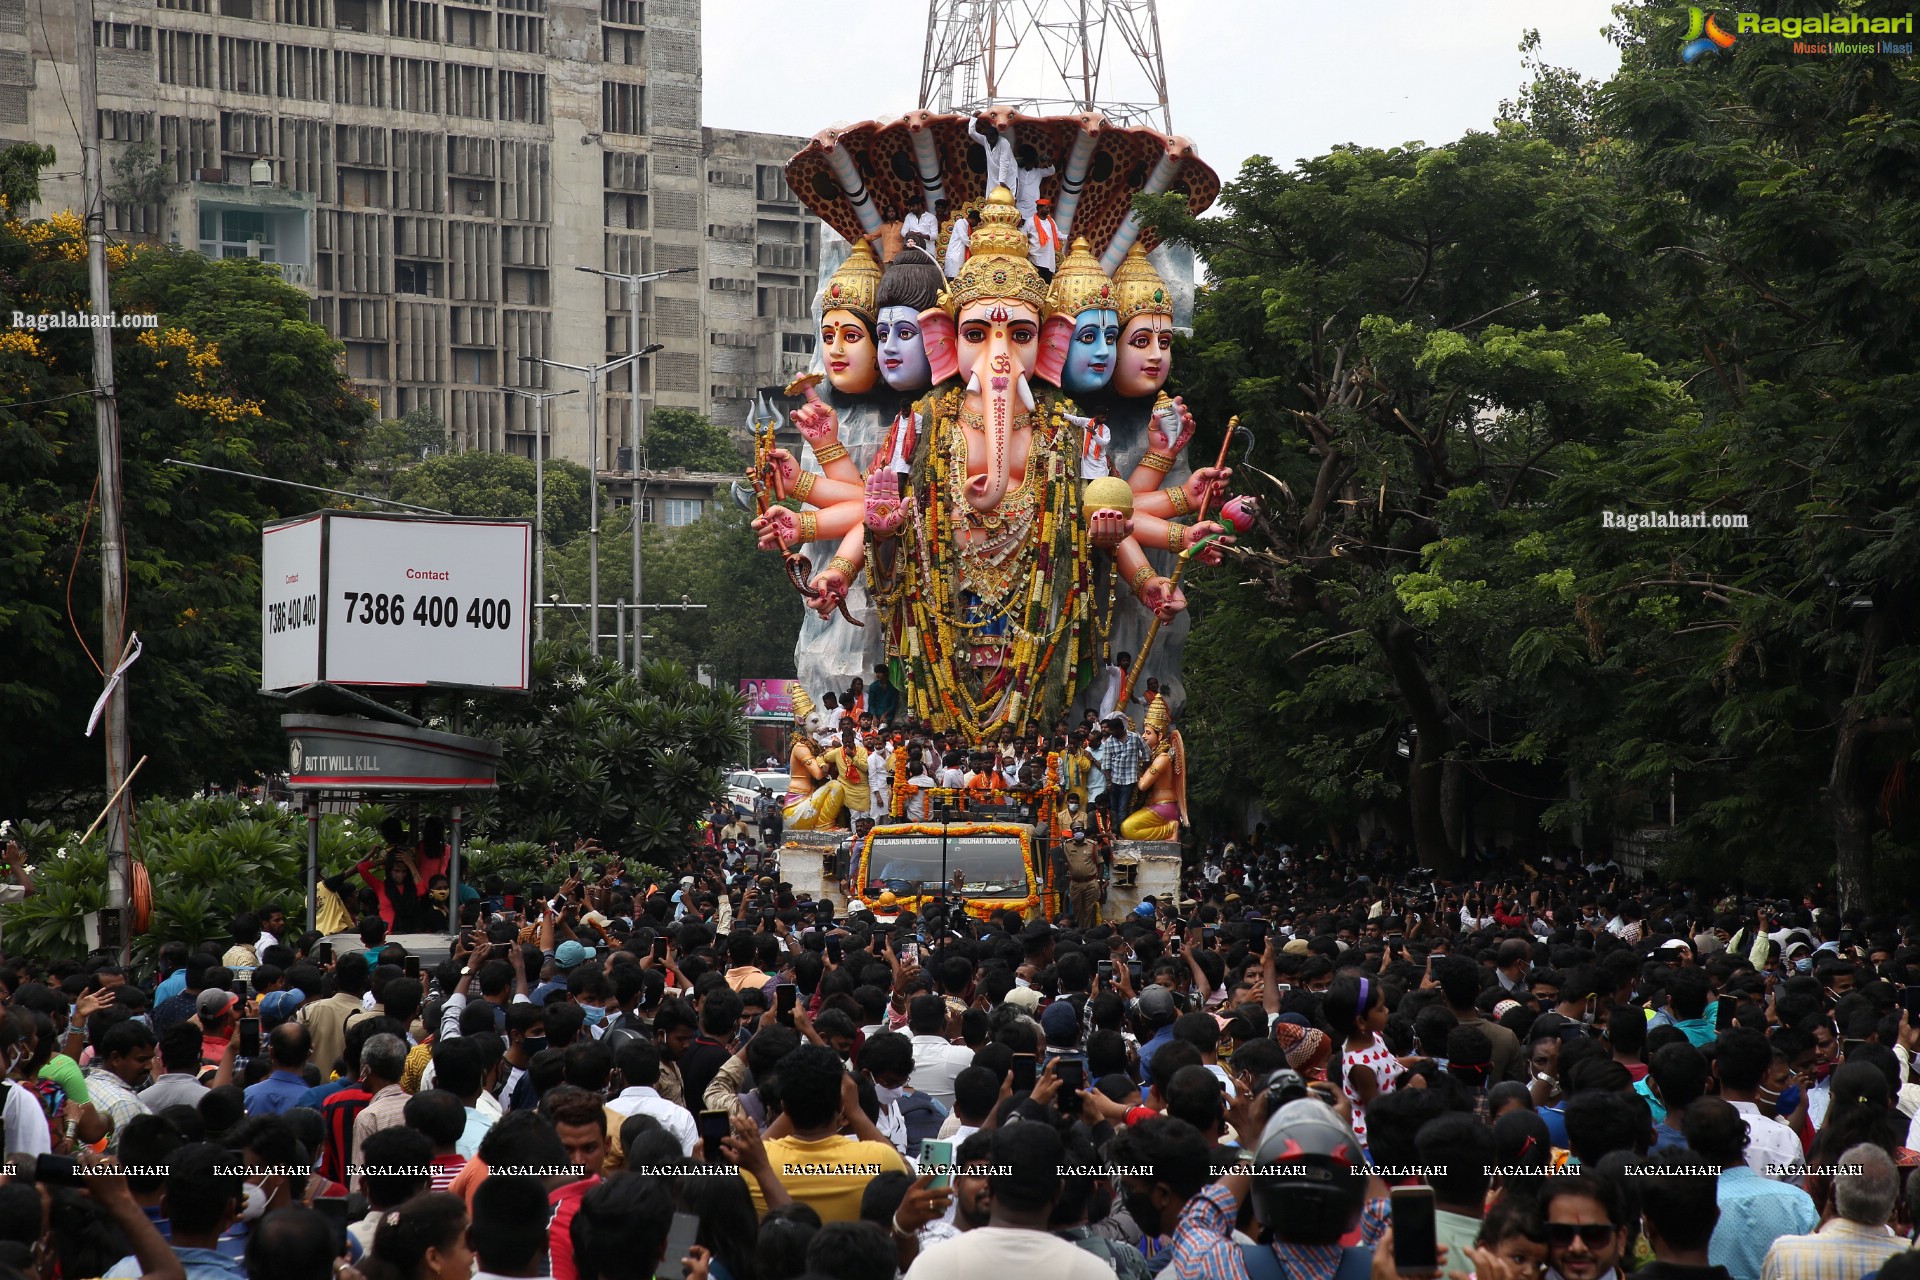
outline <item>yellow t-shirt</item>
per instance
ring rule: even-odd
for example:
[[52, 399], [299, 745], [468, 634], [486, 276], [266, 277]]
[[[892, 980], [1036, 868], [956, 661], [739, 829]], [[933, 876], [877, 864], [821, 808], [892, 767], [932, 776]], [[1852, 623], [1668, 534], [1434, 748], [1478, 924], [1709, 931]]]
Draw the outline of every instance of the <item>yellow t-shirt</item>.
[[[858, 1220], [863, 1192], [874, 1177], [885, 1172], [909, 1172], [904, 1159], [892, 1145], [839, 1135], [812, 1141], [790, 1137], [766, 1140], [765, 1146], [775, 1173], [791, 1196], [813, 1207], [823, 1222]], [[758, 1183], [743, 1170], [757, 1213], [764, 1213], [767, 1207]]]

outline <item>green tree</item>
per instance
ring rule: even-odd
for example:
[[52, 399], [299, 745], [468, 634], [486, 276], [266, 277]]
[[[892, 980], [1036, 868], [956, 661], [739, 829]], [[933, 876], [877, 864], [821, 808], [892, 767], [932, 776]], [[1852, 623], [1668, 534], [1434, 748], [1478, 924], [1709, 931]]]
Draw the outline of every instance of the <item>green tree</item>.
[[1689, 386], [1700, 413], [1630, 437], [1607, 467], [1563, 481], [1558, 496], [1570, 504], [1746, 517], [1747, 527], [1657, 531], [1586, 546], [1578, 589], [1608, 661], [1633, 666], [1636, 692], [1612, 766], [1666, 766], [1688, 814], [1675, 836], [1680, 855], [1722, 874], [1734, 864], [1803, 885], [1832, 867], [1844, 907], [1888, 901], [1916, 864], [1920, 819], [1906, 779], [1917, 746], [1912, 710], [1920, 696], [1916, 566], [1920, 566], [1920, 444], [1910, 427], [1920, 359], [1911, 335], [1920, 316], [1920, 252], [1909, 230], [1920, 215], [1920, 184], [1907, 153], [1920, 108], [1920, 70], [1908, 59], [1797, 57], [1788, 41], [1757, 37], [1689, 67], [1676, 60], [1683, 11], [1636, 2], [1616, 9], [1623, 68], [1603, 92], [1600, 122], [1640, 197], [1629, 206], [1619, 234], [1667, 285], [1641, 323], [1675, 337], [1669, 372]]
[[747, 460], [726, 430], [695, 411], [681, 408], [661, 407], [653, 410], [647, 419], [645, 445], [647, 466], [655, 471], [682, 468], [690, 471], [732, 474], [741, 472]]
[[[1256, 156], [1223, 195], [1224, 217], [1193, 220], [1175, 200], [1146, 201], [1158, 226], [1204, 253], [1213, 285], [1202, 298], [1184, 368], [1187, 394], [1205, 423], [1239, 413], [1255, 429], [1266, 511], [1258, 539], [1226, 570], [1196, 576], [1198, 598], [1217, 591], [1223, 603], [1198, 607], [1188, 650], [1202, 670], [1237, 671], [1249, 646], [1276, 662], [1255, 700], [1286, 732], [1291, 780], [1278, 794], [1308, 797], [1333, 820], [1393, 796], [1403, 832], [1428, 866], [1453, 860], [1467, 838], [1465, 803], [1472, 775], [1509, 735], [1483, 731], [1489, 716], [1525, 716], [1526, 707], [1508, 704], [1499, 648], [1444, 634], [1439, 625], [1460, 608], [1493, 620], [1524, 616], [1515, 600], [1495, 609], [1482, 581], [1433, 574], [1432, 548], [1509, 546], [1550, 516], [1539, 500], [1562, 461], [1670, 410], [1671, 393], [1598, 312], [1626, 299], [1607, 266], [1608, 189], [1554, 143], [1509, 129], [1434, 148], [1340, 149], [1287, 172]], [[1202, 764], [1220, 780], [1273, 772], [1273, 723], [1254, 733], [1244, 679], [1193, 682], [1196, 723], [1234, 725]]]
[[[315, 497], [297, 490], [165, 465], [168, 457], [320, 485], [339, 486], [370, 410], [337, 370], [339, 346], [308, 318], [308, 298], [262, 264], [212, 261], [190, 251], [110, 248], [112, 303], [121, 313], [156, 312], [161, 329], [114, 336], [128, 580], [127, 625], [144, 641], [144, 656], [129, 674], [131, 755], [152, 757], [139, 779], [141, 790], [190, 789], [210, 777], [246, 777], [281, 753], [275, 710], [259, 695], [259, 531], [266, 521], [311, 510]], [[102, 774], [101, 739], [80, 733], [117, 652], [100, 651], [99, 515], [92, 505], [97, 467], [86, 330], [0, 335], [0, 525], [8, 530], [0, 560], [0, 714], [10, 728], [0, 741], [0, 813], [98, 808]], [[87, 310], [86, 248], [79, 219], [65, 212], [43, 221], [0, 223], [0, 308], [34, 313]]]
[[746, 742], [741, 700], [731, 689], [702, 687], [678, 663], [649, 661], [638, 676], [564, 645], [548, 644], [534, 654], [532, 695], [494, 695], [469, 701], [464, 731], [499, 740], [505, 748], [498, 793], [478, 807], [475, 826], [480, 833], [541, 844], [593, 835], [607, 848], [669, 866], [690, 847], [692, 827], [721, 787], [722, 770], [740, 759]]
[[396, 419], [382, 420], [364, 433], [359, 447], [354, 480], [362, 492], [391, 497], [391, 487], [396, 477], [408, 468], [447, 451], [448, 438], [445, 425], [429, 408], [419, 407]]
[[[501, 519], [531, 519], [535, 516], [536, 470], [532, 460], [511, 454], [469, 452], [432, 456], [393, 474], [388, 495], [396, 500], [466, 516]], [[557, 458], [545, 463], [545, 520], [552, 545], [567, 543], [586, 529], [588, 521], [588, 478], [586, 468]]]
[[[758, 551], [750, 526], [750, 516], [727, 502], [716, 501], [704, 517], [680, 528], [646, 525], [642, 539], [644, 595], [648, 603], [700, 605], [698, 609], [647, 609], [645, 655], [679, 662], [691, 669], [706, 666], [716, 681], [731, 687], [742, 678], [793, 678], [794, 648], [805, 606], [786, 578], [779, 557]], [[602, 607], [632, 597], [630, 509], [622, 509], [603, 525], [600, 578]], [[586, 603], [589, 589], [588, 546], [584, 537], [550, 555], [549, 574], [567, 602]], [[567, 610], [548, 618], [549, 635], [585, 636], [584, 611]], [[612, 635], [616, 625], [609, 614], [602, 619], [603, 633]]]

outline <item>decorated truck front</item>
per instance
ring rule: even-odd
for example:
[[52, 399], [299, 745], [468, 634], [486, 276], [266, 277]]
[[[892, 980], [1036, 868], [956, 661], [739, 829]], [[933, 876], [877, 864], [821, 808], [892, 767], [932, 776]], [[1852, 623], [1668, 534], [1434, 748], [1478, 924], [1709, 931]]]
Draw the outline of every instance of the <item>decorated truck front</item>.
[[882, 892], [891, 891], [902, 909], [920, 913], [944, 884], [949, 895], [963, 898], [968, 913], [985, 920], [998, 910], [1012, 909], [1029, 918], [1043, 914], [1050, 919], [1060, 911], [1059, 892], [1047, 873], [1045, 841], [1035, 839], [1036, 828], [1025, 824], [984, 822], [941, 824], [893, 824], [875, 827], [860, 845], [853, 883], [866, 901], [872, 903]]

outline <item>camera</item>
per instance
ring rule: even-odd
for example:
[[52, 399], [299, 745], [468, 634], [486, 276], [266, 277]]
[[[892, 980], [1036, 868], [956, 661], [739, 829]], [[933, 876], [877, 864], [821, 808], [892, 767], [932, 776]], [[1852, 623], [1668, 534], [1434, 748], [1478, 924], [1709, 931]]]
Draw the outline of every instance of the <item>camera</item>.
[[1270, 1095], [1268, 1101], [1269, 1113], [1291, 1102], [1307, 1098], [1310, 1094], [1306, 1081], [1298, 1071], [1283, 1067], [1269, 1075], [1261, 1089]]

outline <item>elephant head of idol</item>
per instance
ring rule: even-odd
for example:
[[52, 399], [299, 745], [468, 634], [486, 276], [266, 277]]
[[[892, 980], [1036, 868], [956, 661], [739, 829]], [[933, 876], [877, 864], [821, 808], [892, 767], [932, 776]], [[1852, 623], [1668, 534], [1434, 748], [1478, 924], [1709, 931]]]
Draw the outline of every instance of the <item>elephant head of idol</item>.
[[[1008, 491], [1012, 433], [1024, 428], [1036, 402], [1028, 379], [1038, 362], [1040, 322], [1045, 307], [1046, 285], [1028, 257], [1029, 243], [1011, 194], [1002, 186], [989, 195], [970, 245], [971, 254], [943, 297], [943, 313], [952, 320], [952, 372], [966, 379], [968, 418], [975, 414], [984, 439], [982, 467], [969, 476], [962, 494], [969, 507], [978, 512], [996, 511]], [[928, 331], [928, 355], [934, 355], [933, 333]], [[943, 376], [937, 364], [933, 375]]]
[[934, 381], [922, 331], [921, 313], [935, 306], [946, 281], [940, 265], [923, 250], [910, 246], [901, 249], [885, 268], [878, 287], [876, 336], [880, 375], [892, 391], [907, 393], [925, 392]]
[[882, 272], [867, 241], [854, 240], [847, 259], [835, 272], [822, 292], [821, 355], [829, 381], [836, 391], [848, 395], [864, 395], [872, 390], [881, 370], [874, 337], [877, 325], [877, 298]]
[[1154, 397], [1165, 387], [1171, 368], [1173, 313], [1172, 296], [1137, 242], [1129, 251], [1112, 278], [1121, 333], [1112, 382], [1115, 393], [1130, 399]]
[[1120, 329], [1113, 287], [1085, 239], [1078, 237], [1050, 283], [1036, 376], [1075, 395], [1087, 395], [1106, 386], [1113, 372]]

